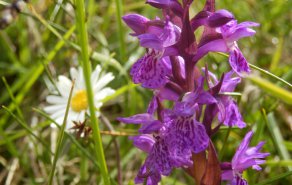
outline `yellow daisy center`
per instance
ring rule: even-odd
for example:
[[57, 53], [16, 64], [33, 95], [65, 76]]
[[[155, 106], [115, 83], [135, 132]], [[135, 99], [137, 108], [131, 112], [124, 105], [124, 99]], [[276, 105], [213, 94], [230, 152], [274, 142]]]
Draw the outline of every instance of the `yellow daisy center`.
[[85, 90], [80, 90], [76, 92], [73, 96], [71, 100], [71, 108], [74, 110], [72, 111], [79, 112], [83, 110], [86, 110], [88, 108], [88, 104], [87, 95]]

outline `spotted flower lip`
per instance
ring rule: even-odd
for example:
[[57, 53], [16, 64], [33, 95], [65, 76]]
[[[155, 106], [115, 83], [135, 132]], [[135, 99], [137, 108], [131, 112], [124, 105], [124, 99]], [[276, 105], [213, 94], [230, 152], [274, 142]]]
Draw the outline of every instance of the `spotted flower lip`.
[[242, 175], [243, 171], [250, 167], [251, 167], [256, 170], [261, 170], [261, 168], [259, 165], [264, 163], [265, 162], [265, 158], [271, 154], [267, 153], [262, 153], [259, 151], [263, 148], [264, 142], [259, 142], [257, 146], [251, 147], [249, 147], [249, 146], [253, 133], [252, 131], [249, 131], [246, 135], [237, 149], [235, 154], [232, 160], [231, 165], [226, 165], [226, 163], [224, 164], [222, 175], [222, 179], [230, 181], [232, 185], [236, 185], [247, 184], [247, 183], [242, 177]]
[[[84, 122], [86, 114], [90, 115], [87, 102], [87, 97], [85, 83], [83, 76], [82, 68], [80, 66], [78, 69], [74, 68], [70, 68], [70, 75], [72, 80], [75, 80], [75, 85], [73, 91], [70, 107], [67, 120], [66, 130], [68, 131], [74, 126], [73, 121], [78, 122]], [[57, 123], [61, 125], [63, 121], [70, 92], [72, 85], [72, 81], [68, 78], [66, 76], [60, 75], [56, 84], [57, 89], [60, 93], [58, 96], [57, 92], [51, 92], [51, 95], [47, 96], [46, 100], [50, 105], [44, 107], [45, 112], [47, 112]], [[95, 69], [91, 75], [91, 82], [93, 89], [94, 94], [95, 106], [98, 110], [102, 105], [101, 100], [115, 92], [114, 90], [105, 86], [115, 78], [111, 73], [102, 74], [101, 70], [101, 66], [97, 65]], [[95, 115], [99, 116], [100, 112], [96, 110]]]
[[[140, 31], [136, 26], [136, 22], [131, 19], [136, 19], [140, 20], [141, 18], [137, 18], [137, 15], [133, 15], [130, 17], [125, 17], [126, 23], [130, 25], [133, 30], [139, 32], [144, 32], [141, 34], [136, 34], [141, 46], [147, 48], [146, 54], [135, 63], [132, 67], [130, 73], [135, 84], [141, 83], [143, 87], [152, 89], [156, 89], [161, 87], [167, 83], [168, 78], [171, 74], [171, 70], [168, 63], [170, 63], [168, 56], [176, 54], [176, 50], [172, 46], [178, 42], [180, 35], [180, 29], [169, 21], [167, 18], [166, 21], [155, 20], [157, 23], [153, 24], [149, 27], [145, 26]], [[143, 21], [137, 21], [138, 26], [142, 22], [148, 22], [144, 18]], [[148, 28], [143, 31], [146, 27]]]
[[[172, 168], [176, 166], [176, 161], [175, 161], [170, 153], [169, 146], [163, 135], [158, 135], [154, 137], [153, 136], [153, 140], [149, 142], [151, 146], [147, 148], [148, 156], [146, 159], [144, 164], [139, 171], [137, 176], [135, 180], [135, 183], [144, 183], [146, 178], [146, 184], [151, 185], [157, 185], [158, 183], [161, 179], [161, 175], [169, 175], [172, 169]], [[140, 138], [143, 136], [139, 136], [134, 138], [134, 143], [142, 143], [144, 139]], [[145, 143], [144, 141], [143, 146], [138, 146], [138, 148], [145, 148]]]

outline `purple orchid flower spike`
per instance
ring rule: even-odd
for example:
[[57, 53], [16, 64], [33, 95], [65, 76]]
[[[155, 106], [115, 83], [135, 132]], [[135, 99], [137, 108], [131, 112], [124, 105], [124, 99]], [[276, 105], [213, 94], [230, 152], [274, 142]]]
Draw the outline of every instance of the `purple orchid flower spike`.
[[261, 168], [259, 165], [264, 163], [265, 162], [265, 158], [271, 154], [267, 153], [262, 153], [259, 151], [263, 148], [264, 142], [259, 142], [257, 146], [253, 147], [249, 147], [249, 146], [253, 133], [254, 132], [250, 131], [246, 135], [237, 150], [232, 160], [231, 164], [229, 163], [224, 163], [222, 166], [222, 179], [225, 180], [229, 181], [231, 185], [237, 185], [248, 184], [242, 177], [242, 175], [243, 171], [250, 167], [251, 167], [256, 170], [261, 170]]
[[[242, 38], [252, 36], [256, 33], [253, 29], [249, 28], [250, 27], [260, 26], [258, 23], [250, 22], [245, 22], [238, 24], [236, 20], [231, 20], [224, 25], [220, 27], [216, 28], [217, 35], [213, 35], [213, 38], [210, 39], [199, 45], [198, 51], [197, 55], [192, 60], [197, 61], [209, 52], [213, 51], [214, 52], [222, 52], [229, 53], [229, 62], [231, 67], [238, 75], [242, 77], [242, 73], [249, 73], [250, 71], [247, 60], [245, 59], [236, 42], [237, 41]], [[209, 24], [213, 25], [212, 24], [213, 20], [209, 20]]]

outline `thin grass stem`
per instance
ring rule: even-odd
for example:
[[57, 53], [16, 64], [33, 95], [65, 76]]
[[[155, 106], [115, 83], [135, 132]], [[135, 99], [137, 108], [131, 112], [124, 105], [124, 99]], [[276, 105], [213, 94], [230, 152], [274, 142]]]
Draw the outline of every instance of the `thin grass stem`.
[[[250, 63], [249, 64], [250, 67], [259, 71], [262, 73], [267, 75], [285, 84], [291, 88], [292, 88], [292, 84], [291, 84], [285, 80], [279, 77], [268, 71], [254, 65]], [[221, 55], [224, 56], [229, 57], [229, 55], [221, 52], [216, 52], [216, 53]]]
[[116, 15], [118, 26], [119, 45], [120, 46], [119, 48], [120, 58], [121, 60], [125, 60], [126, 53], [124, 37], [123, 33], [124, 33], [123, 27], [122, 25], [122, 21], [121, 21], [122, 19], [121, 14], [122, 16], [123, 7], [122, 0], [115, 0], [116, 8]]
[[85, 16], [84, 1], [82, 0], [77, 0], [75, 1], [76, 9], [76, 26], [78, 30], [78, 34], [79, 44], [81, 48], [81, 52], [82, 60], [81, 62], [83, 67], [83, 73], [87, 92], [87, 96], [89, 107], [91, 121], [91, 125], [93, 133], [94, 147], [96, 154], [96, 158], [100, 165], [100, 169], [104, 184], [106, 185], [110, 185], [110, 179], [109, 179], [107, 167], [103, 149], [101, 136], [100, 134], [98, 122], [97, 118], [95, 114], [96, 110], [94, 103], [94, 97], [91, 84], [91, 65], [89, 59], [88, 44], [88, 40], [87, 27], [85, 23]]
[[68, 115], [71, 101], [73, 89], [74, 87], [74, 82], [75, 84], [74, 80], [70, 91], [70, 92], [67, 104], [65, 115], [61, 128], [61, 129], [58, 135], [57, 144], [55, 154], [54, 156], [52, 170], [50, 172], [48, 184], [51, 185], [52, 185], [54, 175], [58, 158], [61, 148], [63, 139], [66, 126], [67, 120]]

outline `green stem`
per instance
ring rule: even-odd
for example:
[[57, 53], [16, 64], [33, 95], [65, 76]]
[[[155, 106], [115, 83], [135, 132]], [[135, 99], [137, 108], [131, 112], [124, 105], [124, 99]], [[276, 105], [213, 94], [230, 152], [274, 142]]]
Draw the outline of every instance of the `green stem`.
[[122, 61], [125, 60], [125, 45], [123, 33], [124, 33], [122, 23], [121, 19], [122, 21], [121, 14], [122, 16], [123, 7], [122, 0], [115, 0], [116, 8], [116, 14], [118, 25], [118, 29], [119, 43], [120, 45], [119, 50], [120, 56]]
[[222, 160], [224, 155], [227, 142], [228, 139], [231, 131], [231, 127], [228, 127], [228, 129], [225, 137], [224, 142], [219, 154], [219, 160], [221, 161]]
[[55, 172], [57, 162], [58, 158], [61, 148], [63, 139], [66, 126], [67, 120], [68, 115], [70, 106], [71, 99], [74, 86], [74, 81], [73, 83], [70, 92], [66, 108], [65, 115], [61, 128], [61, 129], [58, 135], [57, 144], [55, 154], [54, 156], [52, 169], [49, 176], [49, 180], [48, 185], [52, 185], [53, 181], [53, 179]]
[[83, 69], [83, 74], [84, 76], [87, 93], [89, 108], [91, 121], [91, 125], [93, 132], [94, 147], [97, 161], [99, 161], [100, 169], [103, 180], [105, 185], [109, 185], [110, 183], [110, 179], [109, 179], [107, 167], [105, 158], [102, 143], [102, 141], [99, 129], [98, 121], [95, 115], [96, 108], [95, 107], [94, 102], [94, 98], [90, 79], [91, 77], [91, 65], [89, 60], [88, 47], [88, 41], [87, 28], [85, 22], [85, 16], [84, 1], [82, 0], [75, 0], [76, 10], [76, 26], [78, 30], [79, 44], [81, 48], [82, 63]]
[[279, 81], [280, 81], [285, 84], [289, 86], [291, 89], [292, 87], [292, 85], [290, 83], [279, 77], [270, 72], [260, 68], [254, 65], [249, 63], [249, 65], [250, 67], [259, 71], [265, 74], [274, 78]]

